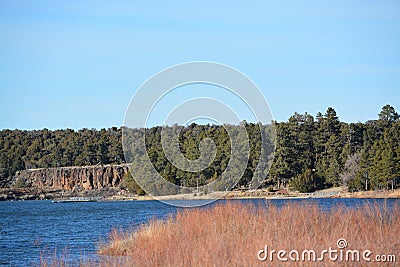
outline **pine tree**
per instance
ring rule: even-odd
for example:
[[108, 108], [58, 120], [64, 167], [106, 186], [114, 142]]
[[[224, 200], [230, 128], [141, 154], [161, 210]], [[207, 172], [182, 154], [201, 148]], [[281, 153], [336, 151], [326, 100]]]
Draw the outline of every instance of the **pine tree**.
[[326, 179], [326, 183], [331, 186], [338, 186], [340, 183], [339, 175], [341, 172], [341, 168], [343, 164], [340, 157], [342, 152], [342, 144], [340, 136], [340, 130], [341, 126], [335, 110], [332, 108], [328, 108], [324, 116], [325, 117], [318, 117], [317, 128], [318, 126], [318, 140], [316, 141], [317, 145], [317, 159], [316, 168], [318, 172], [322, 177]]
[[386, 126], [390, 125], [398, 121], [399, 121], [400, 117], [399, 115], [391, 105], [385, 105], [382, 109], [378, 116], [379, 116], [379, 121], [380, 121]]
[[269, 177], [271, 177], [273, 181], [279, 184], [282, 182], [287, 182], [296, 175], [296, 171], [294, 165], [296, 158], [294, 149], [295, 145], [294, 139], [291, 132], [288, 124], [284, 123], [276, 123], [277, 131], [277, 144], [275, 154], [274, 162], [269, 173]]

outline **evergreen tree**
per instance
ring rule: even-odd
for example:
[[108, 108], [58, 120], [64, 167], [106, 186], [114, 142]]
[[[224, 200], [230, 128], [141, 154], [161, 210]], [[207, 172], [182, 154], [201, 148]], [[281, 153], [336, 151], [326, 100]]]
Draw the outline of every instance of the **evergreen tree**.
[[296, 176], [290, 183], [294, 190], [296, 190], [302, 193], [308, 193], [313, 192], [324, 187], [324, 182], [322, 178], [315, 172], [307, 168], [304, 172]]
[[294, 151], [295, 145], [293, 137], [288, 124], [284, 123], [276, 123], [277, 133], [277, 144], [275, 154], [274, 162], [269, 173], [269, 175], [271, 178], [279, 187], [281, 183], [285, 183], [287, 182], [296, 175], [296, 171], [294, 168], [294, 164], [296, 160]]
[[[134, 174], [143, 177], [150, 176], [154, 167], [166, 180], [180, 186], [189, 186], [194, 187], [214, 181], [226, 171], [229, 162], [242, 163], [246, 161], [247, 166], [242, 176], [235, 170], [231, 170], [229, 180], [239, 180], [239, 186], [256, 188], [260, 182], [251, 186], [255, 173], [266, 181], [265, 185], [274, 184], [278, 187], [287, 185], [290, 181], [294, 184], [304, 181], [313, 184], [308, 188], [320, 188], [322, 184], [329, 186], [347, 183], [349, 190], [391, 189], [400, 187], [400, 123], [399, 115], [392, 106], [386, 104], [378, 115], [378, 119], [360, 123], [341, 123], [334, 109], [329, 107], [324, 114], [318, 113], [315, 120], [311, 115], [294, 113], [287, 122], [276, 123], [276, 148], [273, 163], [271, 156], [261, 163], [272, 166], [268, 175], [259, 168], [260, 157], [266, 157], [261, 151], [272, 152], [275, 140], [268, 140], [269, 144], [262, 144], [260, 138], [261, 133], [267, 136], [272, 136], [273, 128], [243, 121], [240, 125], [245, 127], [249, 141], [250, 154], [248, 159], [230, 155], [234, 147], [244, 151], [247, 144], [241, 140], [247, 140], [235, 126], [198, 125], [192, 124], [186, 127], [175, 125], [165, 128], [178, 134], [179, 151], [173, 152], [182, 154], [188, 160], [195, 161], [201, 159], [200, 143], [209, 138], [214, 144], [204, 142], [207, 154], [214, 146], [216, 153], [212, 162], [201, 172], [183, 171], [176, 167], [165, 155], [161, 142], [162, 127], [154, 127], [147, 129], [129, 129], [125, 127], [96, 130], [87, 128], [77, 131], [70, 129], [51, 131], [47, 129], [30, 131], [12, 130], [0, 130], [0, 186], [7, 186], [16, 171], [28, 168], [40, 168], [102, 164], [120, 164], [126, 162], [134, 165], [139, 172]], [[161, 193], [172, 190], [150, 179], [144, 181]], [[146, 135], [146, 150], [139, 146], [136, 141]], [[241, 137], [234, 144], [226, 129], [231, 129], [234, 137]], [[152, 167], [145, 164], [147, 156], [151, 159]], [[202, 165], [207, 161], [203, 158], [196, 163]], [[122, 131], [130, 133], [122, 140]], [[122, 151], [122, 142], [129, 149]], [[315, 176], [319, 182], [314, 185]]]
[[316, 168], [320, 176], [324, 178], [329, 186], [338, 186], [340, 183], [339, 175], [341, 172], [341, 166], [343, 166], [341, 159], [342, 150], [343, 146], [340, 135], [341, 131], [341, 125], [336, 113], [334, 109], [329, 107], [323, 117], [319, 116], [318, 118], [317, 125], [318, 138], [316, 142], [317, 152], [316, 150], [317, 156]]
[[382, 109], [378, 116], [379, 116], [379, 121], [386, 125], [384, 126], [390, 125], [398, 121], [399, 121], [400, 116], [399, 115], [391, 105], [385, 105]]

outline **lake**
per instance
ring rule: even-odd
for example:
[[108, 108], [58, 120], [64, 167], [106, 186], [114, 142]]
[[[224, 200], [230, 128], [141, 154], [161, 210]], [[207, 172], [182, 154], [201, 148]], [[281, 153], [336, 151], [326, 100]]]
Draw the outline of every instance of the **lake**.
[[[183, 208], [171, 206], [155, 200], [153, 201], [91, 202], [61, 203], [53, 203], [49, 201], [22, 201], [0, 202], [0, 266], [30, 266], [39, 264], [41, 257], [55, 253], [60, 254], [65, 253], [72, 263], [78, 263], [81, 258], [96, 259], [95, 253], [99, 242], [107, 240], [108, 235], [113, 228], [128, 230], [134, 229], [153, 218], [162, 219], [174, 214]], [[400, 199], [340, 199], [280, 199], [266, 200], [262, 199], [240, 200], [220, 200], [211, 205], [228, 201], [236, 201], [256, 204], [261, 206], [269, 202], [280, 206], [287, 202], [306, 203], [313, 202], [319, 205], [323, 210], [328, 210], [340, 205], [350, 208], [356, 208], [367, 202], [372, 203], [376, 202], [382, 205], [386, 202], [389, 208], [400, 204]]]

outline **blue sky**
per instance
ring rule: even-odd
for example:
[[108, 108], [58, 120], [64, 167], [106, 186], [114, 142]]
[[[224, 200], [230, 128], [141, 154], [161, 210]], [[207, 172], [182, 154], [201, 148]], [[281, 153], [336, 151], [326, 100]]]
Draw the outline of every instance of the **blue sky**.
[[[152, 75], [169, 66], [190, 61], [212, 61], [229, 65], [243, 72], [259, 86], [269, 103], [276, 120], [280, 121], [287, 120], [294, 112], [315, 114], [319, 111], [323, 112], [330, 106], [335, 108], [341, 120], [349, 122], [365, 121], [376, 118], [383, 104], [391, 104], [400, 112], [400, 1], [394, 1], [201, 1], [194, 3], [171, 1], [40, 1], [0, 0], [0, 128], [22, 129], [97, 128], [123, 125], [124, 114], [132, 96], [142, 83]], [[163, 122], [165, 114], [154, 114], [154, 124]]]

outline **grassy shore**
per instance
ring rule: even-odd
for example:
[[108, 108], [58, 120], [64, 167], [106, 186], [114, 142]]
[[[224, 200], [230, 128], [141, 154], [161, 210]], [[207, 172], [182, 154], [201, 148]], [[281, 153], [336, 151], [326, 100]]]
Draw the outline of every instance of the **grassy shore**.
[[[392, 190], [371, 191], [353, 192], [347, 192], [347, 189], [343, 187], [336, 187], [318, 191], [308, 194], [291, 191], [287, 189], [282, 189], [271, 192], [265, 189], [261, 189], [245, 191], [233, 191], [223, 192], [223, 191], [206, 194], [197, 193], [172, 195], [168, 196], [158, 196], [157, 199], [162, 200], [193, 200], [200, 199], [198, 200], [211, 199], [235, 199], [258, 198], [274, 199], [277, 198], [400, 198], [400, 189]], [[129, 197], [121, 195], [119, 196], [114, 196], [103, 199], [109, 201], [128, 200], [154, 200], [154, 197], [148, 195], [142, 196], [135, 196]]]
[[[181, 210], [176, 216], [163, 221], [152, 221], [133, 232], [120, 232], [115, 230], [110, 234], [109, 241], [100, 247], [98, 253], [102, 255], [100, 263], [95, 263], [105, 266], [268, 266], [272, 265], [279, 266], [283, 264], [289, 266], [295, 265], [330, 266], [364, 266], [371, 263], [364, 261], [346, 261], [347, 250], [371, 251], [369, 258], [374, 261], [376, 255], [395, 255], [397, 261], [400, 261], [400, 207], [395, 207], [392, 211], [386, 207], [370, 205], [351, 210], [339, 207], [329, 212], [320, 210], [316, 205], [287, 204], [286, 206], [279, 208], [271, 204], [262, 207], [246, 204], [228, 202], [224, 204], [218, 204], [212, 207]], [[321, 252], [330, 248], [343, 253], [343, 260], [331, 261], [326, 253], [323, 261], [315, 262], [307, 260], [302, 261], [302, 251], [307, 250], [313, 250], [317, 253], [316, 258], [321, 258]], [[299, 261], [288, 260], [286, 263], [277, 259], [278, 250], [284, 250], [288, 253], [293, 250], [299, 252]], [[348, 242], [345, 248], [339, 249], [337, 243], [339, 239], [344, 239]], [[276, 251], [271, 260], [270, 254], [272, 250]], [[267, 256], [265, 262], [258, 259]], [[285, 254], [283, 258], [289, 258], [289, 254]], [[395, 263], [390, 263], [386, 266], [394, 266]], [[378, 266], [376, 262], [370, 266]], [[291, 257], [296, 258], [295, 252]], [[265, 254], [266, 247], [269, 251]]]

